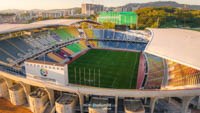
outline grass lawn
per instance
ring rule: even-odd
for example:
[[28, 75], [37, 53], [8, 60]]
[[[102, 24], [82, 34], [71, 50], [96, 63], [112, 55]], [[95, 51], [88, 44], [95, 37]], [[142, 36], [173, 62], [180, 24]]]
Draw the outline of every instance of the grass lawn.
[[200, 33], [200, 29], [196, 29], [195, 31], [199, 31]]
[[191, 28], [186, 30], [191, 30], [200, 32], [200, 28], [198, 29], [193, 29]]
[[99, 87], [107, 88], [126, 89], [135, 89], [136, 87], [137, 78], [140, 53], [133, 52], [119, 51], [103, 50], [95, 49], [91, 49], [85, 54], [80, 57], [68, 65], [69, 73], [69, 83], [76, 84]]

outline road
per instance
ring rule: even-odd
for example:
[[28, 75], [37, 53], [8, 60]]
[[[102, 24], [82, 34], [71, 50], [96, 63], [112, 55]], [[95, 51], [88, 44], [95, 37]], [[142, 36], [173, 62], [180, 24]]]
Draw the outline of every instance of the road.
[[12, 105], [13, 104], [9, 103], [11, 102], [3, 98], [0, 98], [0, 113], [32, 113], [30, 110], [24, 107]]

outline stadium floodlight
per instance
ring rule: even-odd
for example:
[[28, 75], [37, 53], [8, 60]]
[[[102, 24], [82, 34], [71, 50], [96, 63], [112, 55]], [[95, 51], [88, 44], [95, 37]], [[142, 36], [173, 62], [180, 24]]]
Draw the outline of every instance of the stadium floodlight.
[[95, 86], [95, 67], [94, 69], [94, 88]]
[[81, 85], [81, 69], [79, 67], [79, 82]]
[[86, 78], [85, 80], [85, 66], [84, 69], [84, 83], [86, 86], [85, 82]]
[[89, 86], [90, 84], [90, 67], [89, 69]]
[[100, 86], [100, 67], [99, 69], [99, 88]]
[[76, 66], [74, 69], [75, 81], [76, 84]]

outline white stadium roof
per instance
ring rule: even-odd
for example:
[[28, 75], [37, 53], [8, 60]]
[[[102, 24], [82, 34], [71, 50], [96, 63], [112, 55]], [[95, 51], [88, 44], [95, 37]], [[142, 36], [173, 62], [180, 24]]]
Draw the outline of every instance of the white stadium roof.
[[152, 36], [151, 40], [147, 46], [145, 50], [145, 52], [158, 56], [177, 62], [200, 70], [200, 32], [189, 30], [173, 28], [163, 29], [158, 29], [154, 28], [156, 29], [148, 29], [152, 32]]
[[87, 22], [94, 23], [98, 24], [95, 22], [90, 20], [76, 19], [53, 19], [51, 20], [47, 20], [36, 22], [29, 24], [0, 24], [0, 34], [11, 32], [14, 32], [24, 30], [29, 30], [39, 28], [51, 26], [63, 25], [68, 26], [72, 24], [78, 23], [81, 22]]

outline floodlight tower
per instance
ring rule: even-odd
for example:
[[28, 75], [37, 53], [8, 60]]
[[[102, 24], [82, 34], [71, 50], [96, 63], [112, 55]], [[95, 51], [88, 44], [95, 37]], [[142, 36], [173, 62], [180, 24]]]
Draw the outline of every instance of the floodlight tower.
[[184, 4], [184, 8], [186, 11], [187, 5], [187, 4]]
[[[184, 11], [188, 10], [187, 9], [187, 3], [185, 3], [184, 6]], [[185, 26], [185, 15], [184, 17], [184, 28]]]

